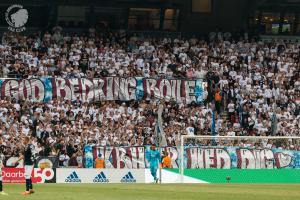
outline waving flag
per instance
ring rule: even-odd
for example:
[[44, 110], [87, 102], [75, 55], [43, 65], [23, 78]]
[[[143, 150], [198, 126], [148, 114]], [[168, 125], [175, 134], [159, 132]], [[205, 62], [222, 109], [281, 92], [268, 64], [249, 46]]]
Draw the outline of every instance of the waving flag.
[[216, 135], [216, 130], [215, 117], [215, 111], [213, 111], [212, 118], [211, 134], [212, 135]]
[[163, 130], [163, 127], [162, 122], [163, 124], [162, 118], [163, 106], [164, 105], [160, 104], [158, 110], [158, 119], [155, 127], [155, 131], [157, 140], [156, 142], [158, 146], [163, 147], [167, 146], [167, 143], [165, 134]]
[[277, 131], [277, 125], [278, 121], [276, 115], [276, 113], [273, 113], [271, 121], [271, 131], [272, 135], [276, 135]]

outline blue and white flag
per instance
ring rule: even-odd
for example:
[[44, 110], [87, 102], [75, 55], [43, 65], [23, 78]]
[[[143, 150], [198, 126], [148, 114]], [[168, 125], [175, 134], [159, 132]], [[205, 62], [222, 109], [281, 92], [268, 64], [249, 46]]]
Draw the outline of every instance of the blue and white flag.
[[215, 115], [215, 111], [213, 111], [212, 118], [211, 134], [212, 135], [216, 135], [216, 128]]

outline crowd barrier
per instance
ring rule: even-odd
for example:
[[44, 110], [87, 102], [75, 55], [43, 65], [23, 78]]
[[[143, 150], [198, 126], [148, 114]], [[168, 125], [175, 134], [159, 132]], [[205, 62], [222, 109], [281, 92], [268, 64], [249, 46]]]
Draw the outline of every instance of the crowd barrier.
[[[98, 183], [96, 184], [103, 183], [144, 183], [151, 182], [152, 180], [151, 174], [146, 172], [150, 170], [140, 169], [117, 169], [119, 170], [111, 169], [96, 169], [74, 168], [47, 168], [43, 169], [39, 168], [34, 168], [31, 175], [33, 183]], [[24, 168], [3, 168], [2, 171], [3, 183], [25, 183]]]
[[145, 183], [145, 170], [131, 169], [117, 169], [119, 170], [111, 169], [75, 169], [65, 168], [61, 168], [56, 170], [57, 176], [56, 182], [59, 183]]
[[[228, 183], [228, 182], [241, 184], [245, 183], [276, 184], [283, 184], [300, 183], [300, 173], [299, 169], [249, 169], [245, 170], [237, 169], [185, 169], [184, 175], [182, 178], [178, 169], [162, 169], [162, 183]], [[139, 183], [153, 183], [153, 177], [152, 177], [149, 169], [97, 169], [75, 168], [56, 168], [58, 169], [47, 168], [43, 169], [39, 168], [34, 168], [32, 175], [32, 180], [34, 184], [47, 183], [80, 184], [104, 184], [115, 183], [124, 184], [128, 183], [132, 184]], [[24, 170], [23, 168], [2, 168], [3, 183], [25, 183]]]

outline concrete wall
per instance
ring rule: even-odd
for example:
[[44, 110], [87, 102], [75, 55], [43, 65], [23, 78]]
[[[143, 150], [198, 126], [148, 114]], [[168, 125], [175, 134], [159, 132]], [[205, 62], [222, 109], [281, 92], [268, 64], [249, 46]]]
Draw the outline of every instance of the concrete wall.
[[[29, 20], [28, 26], [33, 25], [40, 24], [44, 26], [49, 23], [48, 20], [54, 19], [69, 21], [82, 21], [85, 17], [85, 8], [91, 7], [112, 8], [124, 8], [125, 10], [131, 8], [162, 8], [167, 9], [169, 8], [180, 9], [179, 27], [178, 31], [185, 33], [186, 32], [191, 34], [196, 33], [205, 34], [217, 28], [224, 30], [222, 31], [231, 30], [238, 27], [247, 28], [248, 14], [253, 11], [254, 2], [261, 1], [263, 0], [212, 0], [212, 13], [192, 13], [192, 0], [113, 0], [88, 0], [82, 1], [50, 0], [54, 4], [51, 6], [59, 9], [54, 12], [50, 12], [50, 8], [44, 11], [36, 10], [30, 10], [30, 15], [34, 20]], [[2, 14], [0, 18], [0, 26], [7, 26], [4, 15], [7, 7], [17, 0], [2, 0], [0, 4], [0, 10]], [[46, 1], [40, 0], [35, 0], [37, 5], [42, 5], [46, 8], [50, 7]], [[43, 17], [35, 17], [35, 13], [41, 13], [47, 15]], [[28, 4], [22, 3], [28, 9], [32, 0], [27, 3]], [[30, 24], [36, 21], [41, 21], [42, 23]], [[57, 13], [59, 17], [57, 18]]]
[[227, 30], [231, 30], [238, 27], [246, 28], [247, 24], [248, 14], [250, 10], [247, 0], [212, 0], [212, 13], [192, 13], [192, 0], [185, 0], [185, 3], [181, 5], [180, 31], [183, 32], [206, 33], [217, 28], [219, 28], [225, 31]]

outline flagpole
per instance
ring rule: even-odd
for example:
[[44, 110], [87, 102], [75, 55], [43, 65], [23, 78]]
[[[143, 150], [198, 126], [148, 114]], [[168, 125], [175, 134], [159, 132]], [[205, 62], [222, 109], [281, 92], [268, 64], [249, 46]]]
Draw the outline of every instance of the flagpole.
[[[155, 127], [156, 135], [156, 145], [158, 148], [158, 150], [161, 156], [161, 147], [159, 133], [159, 125], [157, 120]], [[161, 185], [162, 176], [161, 161], [160, 159], [159, 168], [159, 182]]]
[[[160, 101], [158, 107], [158, 112], [157, 110], [158, 115], [157, 116], [156, 129], [157, 143], [160, 155], [161, 155], [161, 150], [162, 150], [161, 146], [163, 145], [167, 145], [164, 143], [166, 143], [165, 139], [162, 141], [164, 136], [164, 139], [165, 137], [163, 131], [162, 118], [163, 106], [163, 102]], [[159, 167], [159, 182], [161, 185], [162, 181], [162, 168], [161, 164], [162, 160], [160, 160]]]
[[[156, 136], [156, 145], [158, 148], [158, 150], [161, 156], [161, 148], [159, 134], [159, 128], [158, 121], [157, 121], [155, 126]], [[161, 171], [161, 166], [159, 162], [159, 182], [161, 185], [161, 176], [162, 172]]]
[[[162, 166], [160, 162], [159, 171], [159, 183], [162, 184]], [[159, 151], [161, 154], [161, 148], [159, 145]]]
[[[155, 127], [156, 137], [156, 145], [158, 145], [158, 149], [160, 154], [161, 154], [162, 148], [167, 146], [167, 142], [165, 134], [163, 130], [163, 122], [162, 115], [164, 107], [164, 102], [163, 100], [159, 102], [158, 101], [157, 107], [158, 105], [157, 115], [157, 119]], [[161, 166], [159, 166], [159, 183], [163, 182], [162, 181], [162, 171]], [[161, 164], [162, 160], [160, 160], [160, 164]]]

